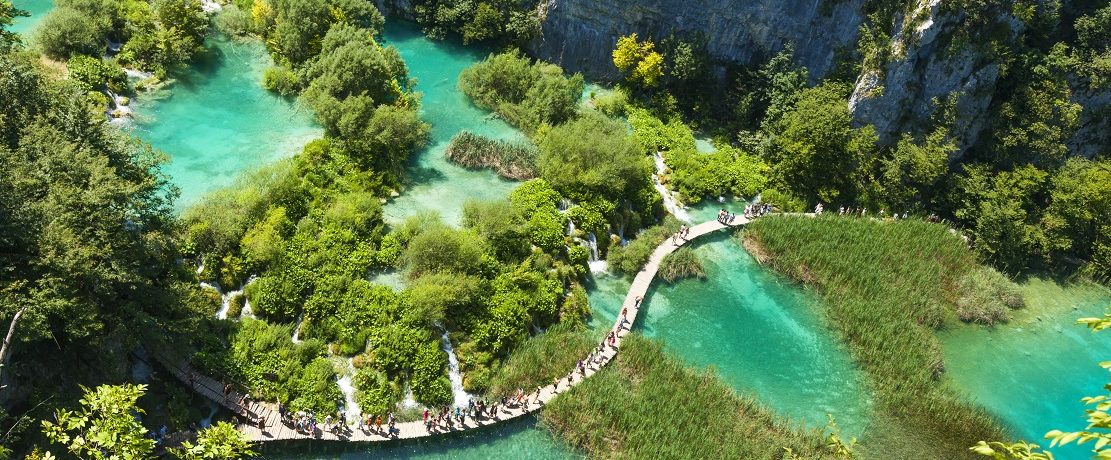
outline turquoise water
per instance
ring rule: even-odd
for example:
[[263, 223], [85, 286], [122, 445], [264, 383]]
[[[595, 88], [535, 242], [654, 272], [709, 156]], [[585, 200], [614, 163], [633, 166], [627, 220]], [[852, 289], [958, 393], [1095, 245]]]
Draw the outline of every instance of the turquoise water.
[[[1042, 439], [1045, 433], [1053, 429], [1068, 431], [1082, 429], [1086, 426], [1082, 397], [1104, 394], [1103, 386], [1111, 380], [1111, 374], [1098, 366], [1099, 361], [1111, 360], [1111, 332], [1093, 333], [1075, 322], [1080, 317], [1101, 316], [1111, 303], [1111, 291], [1097, 286], [1061, 287], [1049, 281], [1031, 280], [1024, 287], [1028, 308], [1017, 312], [1010, 323], [993, 328], [962, 326], [941, 335], [947, 374], [958, 388], [1011, 426], [1015, 435], [1044, 446], [1049, 444]], [[1090, 458], [1089, 449], [1074, 446], [1053, 449], [1058, 459]]]
[[[761, 268], [733, 238], [721, 233], [694, 247], [706, 268], [707, 280], [683, 280], [672, 286], [657, 280], [645, 300], [645, 309], [637, 325], [646, 335], [661, 339], [669, 350], [696, 366], [713, 367], [724, 380], [742, 393], [750, 393], [781, 414], [810, 427], [824, 428], [828, 413], [834, 415], [846, 435], [859, 436], [867, 425], [871, 405], [862, 375], [819, 318], [814, 298], [791, 283]], [[613, 324], [629, 283], [624, 279], [603, 275], [597, 279], [590, 293], [596, 324]]]
[[515, 186], [515, 182], [505, 180], [486, 170], [474, 171], [459, 167], [447, 161], [443, 153], [453, 135], [464, 129], [496, 139], [526, 139], [523, 135], [499, 119], [491, 118], [487, 112], [472, 105], [467, 97], [457, 89], [458, 75], [463, 69], [484, 58], [487, 53], [463, 46], [453, 41], [432, 41], [423, 36], [415, 24], [397, 21], [388, 21], [385, 32], [385, 42], [397, 47], [408, 66], [410, 76], [417, 79], [417, 90], [423, 93], [422, 106], [422, 119], [432, 124], [431, 141], [429, 147], [414, 157], [409, 169], [409, 185], [399, 198], [394, 200], [385, 207], [384, 213], [388, 223], [396, 223], [421, 211], [438, 211], [447, 223], [459, 223], [463, 203], [470, 199], [489, 200], [504, 198]]
[[12, 2], [16, 8], [26, 11], [30, 13], [30, 17], [20, 17], [15, 19], [13, 24], [10, 28], [11, 31], [25, 35], [24, 42], [28, 42], [30, 38], [30, 34], [43, 18], [48, 11], [54, 7], [54, 0], [16, 0]]
[[413, 459], [430, 460], [527, 459], [544, 460], [569, 459], [580, 457], [556, 440], [545, 430], [538, 427], [535, 419], [510, 422], [476, 432], [469, 432], [454, 436], [397, 443], [377, 444], [307, 443], [292, 443], [274, 444], [263, 449], [261, 459], [301, 460], [364, 459]]
[[183, 193], [177, 203], [178, 210], [188, 207], [209, 191], [229, 185], [244, 171], [251, 170], [296, 153], [309, 141], [322, 135], [308, 108], [266, 92], [261, 85], [261, 73], [271, 62], [263, 46], [257, 42], [241, 42], [211, 36], [208, 40], [209, 53], [164, 91], [142, 94], [136, 104], [133, 134], [170, 155], [171, 161], [164, 169]]

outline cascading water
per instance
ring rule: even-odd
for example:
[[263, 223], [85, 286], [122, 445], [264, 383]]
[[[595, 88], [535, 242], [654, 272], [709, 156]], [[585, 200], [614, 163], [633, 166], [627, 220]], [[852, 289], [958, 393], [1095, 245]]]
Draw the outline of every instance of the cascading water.
[[653, 176], [653, 182], [654, 186], [662, 198], [665, 209], [674, 216], [681, 221], [691, 223], [691, 217], [687, 211], [681, 207], [675, 199], [673, 195], [661, 181], [660, 178], [664, 173], [666, 166], [663, 156], [658, 152], [654, 154], [656, 172]]
[[462, 376], [459, 363], [454, 351], [447, 331], [445, 330], [441, 338], [443, 351], [448, 355], [449, 373], [448, 377], [451, 383], [453, 398], [453, 407], [467, 407], [471, 398], [469, 394], [464, 390]]
[[301, 329], [303, 324], [303, 315], [298, 317], [297, 323], [291, 338], [292, 342], [296, 344], [301, 343], [300, 336]]
[[593, 233], [588, 233], [585, 243], [590, 252], [589, 267], [592, 273], [599, 273], [607, 271], [608, 267], [608, 262], [600, 259], [599, 254], [596, 237]]
[[[252, 275], [239, 289], [224, 293], [218, 284], [203, 282], [200, 283], [200, 287], [215, 290], [221, 297], [221, 306], [216, 313], [216, 319], [227, 319], [227, 314], [230, 308], [231, 300], [237, 296], [242, 296], [246, 287], [256, 280], [258, 276]], [[246, 305], [241, 312], [241, 317], [247, 310]], [[199, 268], [198, 273], [201, 272]]]
[[361, 419], [361, 410], [355, 398], [356, 391], [353, 385], [352, 379], [356, 371], [353, 365], [352, 358], [346, 359], [347, 369], [342, 376], [338, 379], [337, 384], [344, 397], [344, 405], [343, 409], [347, 420], [344, 422], [355, 421]]

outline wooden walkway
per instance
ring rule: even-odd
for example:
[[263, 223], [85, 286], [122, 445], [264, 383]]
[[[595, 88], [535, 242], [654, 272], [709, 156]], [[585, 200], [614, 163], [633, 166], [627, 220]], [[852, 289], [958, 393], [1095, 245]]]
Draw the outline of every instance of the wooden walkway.
[[[496, 416], [479, 419], [468, 417], [464, 423], [455, 422], [449, 425], [434, 425], [430, 431], [422, 421], [397, 423], [393, 432], [388, 434], [370, 431], [360, 426], [342, 426], [337, 430], [326, 431], [323, 422], [319, 420], [316, 431], [310, 434], [297, 431], [281, 422], [276, 404], [268, 403], [249, 403], [243, 406], [238, 403], [240, 394], [234, 389], [229, 398], [212, 388], [223, 388], [222, 384], [207, 377], [200, 376], [185, 365], [179, 363], [174, 374], [196, 391], [230, 409], [247, 420], [238, 427], [252, 441], [261, 442], [282, 440], [309, 439], [341, 441], [368, 442], [418, 438], [478, 428], [517, 418], [538, 410], [561, 393], [578, 384], [603, 368], [615, 357], [625, 336], [638, 316], [641, 304], [664, 258], [682, 246], [703, 236], [726, 228], [745, 225], [750, 221], [742, 216], [737, 216], [730, 226], [713, 220], [691, 227], [685, 238], [669, 238], [657, 247], [642, 270], [636, 275], [622, 306], [627, 315], [620, 315], [611, 329], [616, 335], [614, 346], [603, 345], [601, 352], [585, 359], [585, 372], [573, 371], [556, 382], [528, 395], [525, 403], [518, 407], [500, 407]], [[265, 422], [261, 428], [258, 423], [260, 419]]]

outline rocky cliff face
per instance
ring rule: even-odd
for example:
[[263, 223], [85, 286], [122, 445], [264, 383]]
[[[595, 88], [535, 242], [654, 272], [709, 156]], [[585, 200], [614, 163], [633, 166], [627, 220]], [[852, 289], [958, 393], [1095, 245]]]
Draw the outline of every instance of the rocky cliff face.
[[725, 62], [746, 64], [760, 61], [790, 45], [794, 47], [797, 61], [808, 68], [814, 78], [824, 75], [834, 66], [834, 55], [838, 49], [855, 47], [858, 30], [863, 18], [860, 12], [862, 0], [847, 0], [836, 2], [821, 0], [543, 0], [539, 8], [544, 14], [541, 35], [530, 44], [530, 52], [537, 57], [556, 63], [571, 71], [579, 71], [593, 78], [611, 78], [617, 75], [610, 56], [618, 37], [635, 32], [659, 40], [671, 33], [682, 34], [702, 33], [708, 40], [708, 50], [714, 59]]
[[[909, 17], [924, 17], [921, 22], [904, 27], [901, 23], [896, 25], [891, 46], [892, 59], [881, 69], [866, 69], [859, 77], [849, 103], [857, 125], [873, 124], [883, 144], [895, 141], [901, 132], [914, 132], [915, 127], [924, 126], [924, 122], [938, 109], [937, 101], [944, 102], [955, 96], [956, 123], [951, 133], [956, 137], [958, 150], [954, 155], [959, 156], [976, 142], [983, 129], [999, 76], [999, 66], [975, 47], [963, 46], [957, 53], [946, 50], [945, 38], [962, 19], [959, 15], [939, 15], [940, 0], [931, 0], [920, 5], [918, 12]], [[1012, 30], [1021, 30], [1021, 23], [1012, 23]]]

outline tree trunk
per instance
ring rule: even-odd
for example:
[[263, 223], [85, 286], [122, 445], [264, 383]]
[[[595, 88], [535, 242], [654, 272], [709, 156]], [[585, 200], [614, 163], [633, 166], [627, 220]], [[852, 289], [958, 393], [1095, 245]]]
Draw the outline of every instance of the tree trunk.
[[11, 351], [11, 345], [18, 323], [27, 308], [26, 306], [16, 312], [16, 313], [12, 319], [6, 336], [0, 349], [0, 382], [2, 382], [2, 374], [5, 366], [7, 366]]

